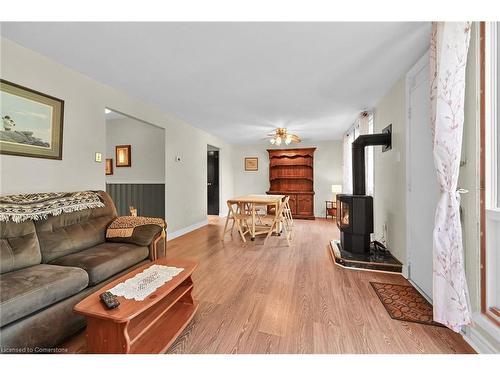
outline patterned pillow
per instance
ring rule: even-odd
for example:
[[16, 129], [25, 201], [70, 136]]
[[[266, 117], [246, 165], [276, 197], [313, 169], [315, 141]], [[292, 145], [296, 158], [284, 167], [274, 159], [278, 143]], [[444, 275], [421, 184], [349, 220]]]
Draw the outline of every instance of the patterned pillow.
[[136, 216], [119, 216], [108, 227], [106, 233], [106, 241], [132, 243], [141, 246], [148, 246], [159, 233], [165, 230], [166, 224], [164, 220], [160, 218], [156, 218]]

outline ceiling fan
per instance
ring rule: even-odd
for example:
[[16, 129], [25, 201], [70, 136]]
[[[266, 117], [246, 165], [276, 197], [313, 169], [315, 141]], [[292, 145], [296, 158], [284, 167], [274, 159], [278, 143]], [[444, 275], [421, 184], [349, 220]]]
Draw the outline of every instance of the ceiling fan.
[[300, 137], [294, 134], [288, 133], [286, 128], [277, 128], [274, 133], [271, 133], [266, 136], [271, 137], [270, 142], [270, 143], [274, 145], [278, 145], [278, 146], [284, 143], [288, 146], [291, 142], [296, 143], [300, 143], [301, 141]]

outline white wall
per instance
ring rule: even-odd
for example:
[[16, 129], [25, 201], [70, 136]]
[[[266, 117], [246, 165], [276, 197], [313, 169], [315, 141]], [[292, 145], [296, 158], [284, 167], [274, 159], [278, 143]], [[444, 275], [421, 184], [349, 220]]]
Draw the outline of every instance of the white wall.
[[[73, 191], [87, 189], [105, 189], [104, 164], [94, 162], [94, 152], [106, 153], [104, 108], [108, 108], [166, 129], [166, 215], [170, 233], [206, 221], [207, 198], [206, 185], [207, 154], [206, 145], [211, 144], [220, 148], [220, 168], [221, 202], [225, 201], [232, 195], [233, 181], [231, 159], [231, 147], [219, 139], [143, 102], [134, 99], [119, 91], [98, 82], [2, 37], [0, 46], [1, 54], [0, 60], [2, 78], [47, 94], [63, 99], [65, 103], [63, 157], [61, 161], [1, 155], [0, 160], [1, 172], [0, 191], [1, 195], [28, 192], [59, 191]], [[178, 163], [174, 161], [174, 154], [183, 156], [182, 161]]]
[[[272, 146], [268, 143], [263, 142], [253, 145], [235, 145], [233, 152], [234, 184], [234, 192], [236, 196], [252, 193], [258, 193], [265, 194], [269, 189], [269, 159], [267, 149], [274, 148], [278, 149], [283, 147]], [[332, 200], [331, 184], [342, 184], [342, 145], [341, 141], [322, 141], [310, 143], [308, 142], [303, 142], [297, 145], [290, 145], [285, 148], [294, 148], [317, 147], [314, 156], [314, 189], [315, 193], [314, 204], [315, 217], [324, 217], [325, 213], [325, 200]], [[244, 171], [244, 157], [259, 157], [259, 170], [255, 172]]]
[[[185, 218], [190, 218], [190, 223], [185, 219], [186, 225], [175, 228], [177, 230], [196, 223], [207, 222], [207, 144], [220, 148], [219, 151], [220, 215], [227, 212], [226, 201], [233, 196], [232, 147], [216, 137], [198, 129], [192, 127], [188, 130], [178, 127], [172, 127], [167, 130], [167, 157], [166, 161], [167, 175], [167, 181], [166, 185], [168, 214], [172, 211], [183, 214]], [[175, 161], [177, 156], [181, 159], [180, 163]]]
[[[106, 120], [106, 158], [113, 158], [113, 175], [106, 175], [106, 183], [165, 183], [165, 129], [148, 124], [131, 118], [126, 117], [119, 119], [110, 119]], [[131, 145], [131, 152], [132, 162], [131, 167], [116, 167], [115, 145]]]
[[406, 146], [405, 142], [406, 132], [405, 105], [405, 76], [402, 76], [377, 105], [374, 111], [374, 133], [380, 133], [387, 125], [392, 124], [392, 150], [382, 153], [379, 146], [374, 150], [374, 231], [376, 239], [380, 239], [383, 233], [383, 224], [387, 225], [387, 247], [395, 257], [405, 265], [406, 259], [406, 165], [405, 159], [406, 155]]

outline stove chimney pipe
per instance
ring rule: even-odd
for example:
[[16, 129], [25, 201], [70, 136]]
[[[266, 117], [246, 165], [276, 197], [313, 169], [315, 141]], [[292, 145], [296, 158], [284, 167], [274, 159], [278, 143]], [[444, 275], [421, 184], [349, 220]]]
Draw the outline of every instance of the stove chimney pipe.
[[392, 129], [392, 125], [390, 125], [384, 129], [382, 133], [362, 135], [356, 138], [356, 139], [352, 144], [352, 160], [353, 182], [353, 195], [366, 195], [365, 166], [365, 147], [380, 145], [384, 146], [383, 151], [384, 152], [391, 149]]

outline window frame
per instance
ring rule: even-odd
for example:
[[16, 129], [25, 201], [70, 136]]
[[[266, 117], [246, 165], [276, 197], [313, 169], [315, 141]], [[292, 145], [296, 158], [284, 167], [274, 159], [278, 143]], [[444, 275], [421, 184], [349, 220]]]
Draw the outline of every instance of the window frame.
[[480, 285], [481, 313], [498, 326], [500, 326], [500, 318], [498, 306], [490, 306], [488, 299], [488, 292], [491, 287], [490, 283], [495, 283], [494, 277], [489, 280], [488, 265], [489, 250], [486, 236], [487, 224], [493, 218], [500, 220], [500, 193], [498, 193], [500, 174], [498, 159], [500, 153], [498, 149], [500, 145], [498, 135], [500, 123], [498, 119], [498, 94], [499, 84], [498, 80], [500, 72], [498, 68], [500, 61], [498, 53], [498, 30], [499, 24], [494, 22], [480, 22], [480, 151], [480, 263]]

